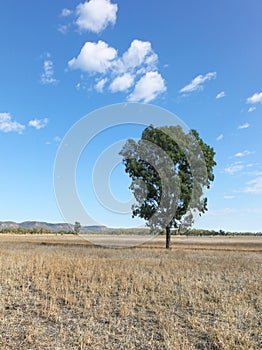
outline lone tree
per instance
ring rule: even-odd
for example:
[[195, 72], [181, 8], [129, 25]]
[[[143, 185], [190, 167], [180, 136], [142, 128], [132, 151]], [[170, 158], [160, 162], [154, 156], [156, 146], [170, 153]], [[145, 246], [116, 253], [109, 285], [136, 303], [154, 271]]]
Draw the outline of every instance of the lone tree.
[[77, 221], [75, 221], [73, 233], [74, 231], [74, 235], [75, 233], [76, 235], [80, 233], [81, 228], [81, 224]]
[[207, 199], [203, 192], [210, 187], [210, 183], [214, 180], [213, 167], [217, 164], [214, 160], [215, 153], [212, 147], [208, 146], [200, 137], [197, 131], [193, 130], [186, 132], [179, 126], [173, 126], [156, 128], [151, 125], [144, 130], [142, 134], [142, 138], [137, 142], [131, 139], [126, 142], [120, 153], [123, 157], [126, 172], [128, 173], [132, 180], [130, 187], [133, 193], [137, 203], [132, 206], [133, 217], [137, 216], [146, 220], [148, 226], [154, 229], [166, 229], [166, 248], [170, 248], [171, 228], [179, 229], [180, 230], [191, 226], [194, 220], [195, 214], [200, 215], [207, 210]]

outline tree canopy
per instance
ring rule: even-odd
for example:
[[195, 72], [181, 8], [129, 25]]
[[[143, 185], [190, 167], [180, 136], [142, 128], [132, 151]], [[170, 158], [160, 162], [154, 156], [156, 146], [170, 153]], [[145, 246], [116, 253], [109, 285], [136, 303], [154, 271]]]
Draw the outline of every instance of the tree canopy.
[[213, 148], [203, 142], [196, 130], [191, 130], [187, 133], [179, 126], [168, 126], [157, 128], [151, 125], [143, 131], [141, 139], [137, 142], [131, 139], [127, 141], [120, 153], [123, 157], [126, 172], [128, 173], [132, 180], [130, 188], [134, 195], [137, 203], [132, 206], [133, 217], [137, 216], [146, 220], [148, 225], [155, 229], [166, 229], [166, 247], [170, 248], [170, 228], [177, 228], [188, 227], [193, 223], [195, 214], [202, 215], [207, 209], [207, 199], [205, 195], [205, 189], [209, 188], [211, 183], [214, 179], [213, 168], [216, 164], [214, 159], [215, 153]]

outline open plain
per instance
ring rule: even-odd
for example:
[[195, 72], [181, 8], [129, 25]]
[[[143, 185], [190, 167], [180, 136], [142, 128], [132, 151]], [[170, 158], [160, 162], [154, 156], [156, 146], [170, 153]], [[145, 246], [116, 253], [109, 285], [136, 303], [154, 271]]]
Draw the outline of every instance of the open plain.
[[0, 349], [42, 349], [63, 350], [86, 349], [90, 350], [123, 349], [157, 349], [161, 350], [190, 349], [244, 349], [260, 349], [262, 345], [261, 329], [262, 325], [262, 237], [172, 237], [172, 249], [165, 250], [164, 237], [158, 237], [141, 245], [125, 249], [113, 249], [97, 246], [77, 236], [69, 235], [0, 235]]

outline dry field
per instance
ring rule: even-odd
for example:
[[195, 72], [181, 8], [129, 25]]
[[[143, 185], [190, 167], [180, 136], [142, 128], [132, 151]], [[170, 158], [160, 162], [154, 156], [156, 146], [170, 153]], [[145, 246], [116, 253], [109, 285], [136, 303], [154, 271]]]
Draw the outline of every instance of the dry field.
[[172, 238], [173, 248], [168, 251], [164, 249], [164, 238], [160, 238], [132, 249], [110, 249], [97, 247], [75, 236], [22, 236], [0, 235], [0, 349], [39, 349], [62, 350], [85, 349], [89, 350], [124, 349], [154, 350], [199, 349], [237, 349], [249, 350], [262, 348], [262, 270], [262, 237], [191, 238], [181, 237]]

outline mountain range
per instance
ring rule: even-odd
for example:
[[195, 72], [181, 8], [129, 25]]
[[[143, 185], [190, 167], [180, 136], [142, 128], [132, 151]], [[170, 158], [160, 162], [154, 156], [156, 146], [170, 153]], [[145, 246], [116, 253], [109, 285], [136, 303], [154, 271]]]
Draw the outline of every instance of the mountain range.
[[[66, 223], [52, 223], [36, 221], [27, 221], [19, 223], [18, 223], [11, 221], [0, 221], [0, 229], [7, 228], [19, 228], [19, 227], [31, 229], [34, 228], [41, 229], [41, 228], [50, 230], [51, 231], [64, 231], [73, 230], [74, 226], [74, 225]], [[81, 229], [82, 230], [101, 231], [105, 231], [109, 229], [105, 226], [94, 225], [92, 226], [82, 226]]]

